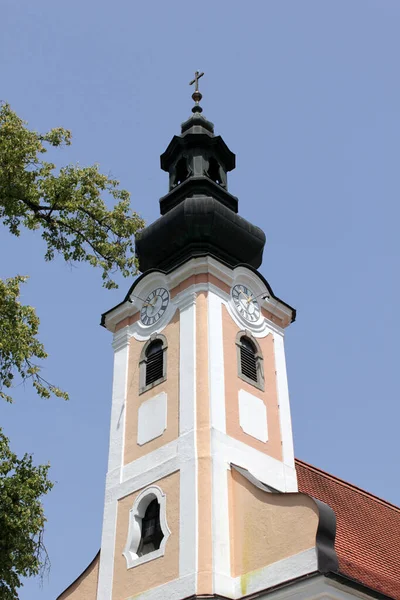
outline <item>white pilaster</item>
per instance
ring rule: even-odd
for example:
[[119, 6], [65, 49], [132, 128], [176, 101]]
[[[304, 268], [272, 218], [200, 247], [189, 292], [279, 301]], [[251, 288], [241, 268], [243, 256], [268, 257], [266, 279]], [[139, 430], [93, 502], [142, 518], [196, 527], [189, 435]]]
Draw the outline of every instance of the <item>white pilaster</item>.
[[274, 336], [275, 364], [276, 368], [277, 387], [279, 410], [281, 433], [283, 460], [284, 464], [294, 469], [294, 458], [293, 439], [288, 385], [284, 345], [284, 339], [283, 332], [280, 334], [275, 331]]
[[99, 578], [97, 600], [111, 600], [112, 589], [116, 522], [117, 516], [117, 503], [112, 493], [112, 488], [120, 483], [122, 479], [125, 421], [125, 409], [128, 373], [129, 349], [129, 339], [128, 328], [124, 328], [115, 334], [113, 342], [114, 352], [114, 364], [111, 421], [108, 472], [107, 476], [100, 561]]

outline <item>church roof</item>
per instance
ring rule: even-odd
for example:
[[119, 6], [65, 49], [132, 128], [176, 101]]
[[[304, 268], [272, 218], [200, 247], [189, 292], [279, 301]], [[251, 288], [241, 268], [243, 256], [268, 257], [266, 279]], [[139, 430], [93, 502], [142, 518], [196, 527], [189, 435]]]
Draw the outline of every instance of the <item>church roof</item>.
[[339, 569], [341, 573], [361, 583], [390, 597], [400, 600], [400, 508], [393, 505], [355, 486], [297, 459], [296, 464], [299, 491], [307, 494], [328, 504], [336, 512], [337, 528], [335, 547], [339, 561]]

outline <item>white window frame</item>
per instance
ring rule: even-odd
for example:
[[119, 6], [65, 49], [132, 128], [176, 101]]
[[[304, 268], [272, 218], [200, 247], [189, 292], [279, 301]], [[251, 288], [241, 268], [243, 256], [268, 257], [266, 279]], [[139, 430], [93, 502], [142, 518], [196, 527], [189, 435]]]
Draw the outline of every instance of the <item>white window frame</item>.
[[[171, 532], [168, 526], [166, 518], [166, 494], [157, 486], [153, 485], [148, 487], [139, 494], [134, 503], [130, 511], [129, 518], [129, 524], [127, 540], [123, 553], [127, 563], [127, 570], [144, 563], [158, 558], [164, 555], [167, 541]], [[137, 555], [140, 544], [142, 535], [142, 520], [149, 505], [155, 498], [160, 506], [160, 526], [164, 536], [158, 549], [141, 556]]]

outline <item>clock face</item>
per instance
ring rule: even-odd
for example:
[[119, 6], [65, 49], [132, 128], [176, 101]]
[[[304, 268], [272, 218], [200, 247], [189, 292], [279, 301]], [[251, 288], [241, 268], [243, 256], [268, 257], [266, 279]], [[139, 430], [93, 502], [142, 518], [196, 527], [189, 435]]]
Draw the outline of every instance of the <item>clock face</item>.
[[258, 321], [260, 314], [260, 308], [254, 293], [244, 285], [240, 284], [234, 286], [232, 289], [232, 298], [236, 309], [243, 318], [252, 323]]
[[147, 326], [151, 326], [160, 319], [166, 310], [169, 303], [169, 292], [164, 288], [157, 288], [149, 294], [142, 306], [140, 315], [143, 325]]

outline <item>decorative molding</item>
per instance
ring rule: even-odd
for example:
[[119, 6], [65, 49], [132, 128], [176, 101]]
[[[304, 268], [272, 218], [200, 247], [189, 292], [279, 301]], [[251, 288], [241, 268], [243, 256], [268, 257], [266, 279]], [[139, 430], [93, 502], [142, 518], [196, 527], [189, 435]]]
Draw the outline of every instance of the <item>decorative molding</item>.
[[[179, 448], [181, 444], [181, 440], [176, 439], [132, 461], [124, 466], [122, 472], [122, 483], [128, 482], [138, 490], [148, 484], [143, 482], [144, 473], [152, 472], [154, 481], [168, 474], [178, 470], [179, 466], [178, 462]], [[166, 465], [168, 468], [166, 473], [165, 470]]]
[[[335, 575], [335, 578], [322, 575], [316, 571], [312, 571], [291, 581], [280, 581], [283, 585], [270, 586], [256, 592], [253, 597], [259, 600], [301, 600], [352, 600], [356, 599], [369, 600], [374, 597], [379, 600], [389, 600], [387, 597], [343, 576]], [[193, 598], [195, 594], [195, 574], [177, 579], [139, 594], [130, 596], [125, 600], [180, 600], [184, 598]], [[216, 579], [216, 584], [220, 597], [239, 598], [243, 596], [240, 590], [235, 596], [231, 584], [232, 578], [228, 578], [229, 582], [224, 586], [224, 576], [218, 575]], [[270, 566], [275, 568], [270, 569], [269, 573], [264, 573], [265, 577], [271, 578], [278, 573], [279, 568], [286, 567], [289, 572], [294, 572], [293, 563], [281, 561]], [[297, 555], [297, 572], [303, 563], [307, 560], [306, 556]], [[228, 594], [222, 594], [221, 589], [227, 590]], [[312, 568], [313, 564], [311, 559], [308, 564]], [[257, 571], [255, 575], [263, 575]]]
[[198, 291], [194, 285], [184, 290], [175, 296], [173, 300], [177, 308], [181, 311], [192, 306], [196, 303], [196, 299]]
[[148, 590], [140, 594], [134, 594], [125, 600], [181, 600], [185, 598], [190, 598], [194, 597], [196, 590], [196, 577], [195, 573], [191, 573], [191, 574], [169, 582], [160, 586]]
[[[158, 486], [153, 485], [142, 491], [136, 499], [130, 511], [129, 520], [129, 526], [127, 540], [123, 554], [126, 560], [128, 569], [150, 561], [165, 555], [165, 548], [168, 538], [171, 533], [166, 520], [166, 496]], [[160, 525], [163, 535], [159, 548], [147, 554], [140, 556], [138, 553], [142, 532], [142, 520], [149, 505], [155, 498], [160, 506]]]
[[265, 483], [281, 492], [297, 492], [297, 481], [295, 475], [295, 469], [283, 464], [285, 463], [272, 457], [267, 454], [216, 430], [212, 430], [211, 434], [212, 438], [212, 442], [213, 456], [217, 456], [228, 465], [232, 463], [248, 470], [256, 477], [262, 481], [265, 480], [265, 474], [268, 473], [268, 479]]
[[[233, 599], [238, 599], [255, 594], [260, 595], [265, 591], [269, 590], [274, 587], [292, 580], [308, 575], [317, 573], [317, 561], [315, 548], [311, 548], [307, 550], [276, 562], [257, 570], [251, 571], [235, 578], [225, 576], [219, 573], [215, 573], [215, 589], [213, 593]], [[292, 586], [289, 586], [290, 593], [289, 596], [299, 598]], [[306, 600], [317, 600], [311, 597]]]
[[[268, 299], [260, 302], [261, 306], [284, 321], [285, 328], [294, 319], [295, 311], [278, 298], [274, 296], [268, 282], [256, 271], [246, 266], [239, 266], [233, 269], [207, 255], [190, 259], [170, 272], [152, 271], [140, 277], [131, 287], [127, 296], [123, 302], [106, 312], [102, 318], [102, 324], [112, 332], [118, 323], [128, 317], [132, 316], [141, 309], [141, 299], [145, 299], [153, 287], [162, 286], [171, 290], [194, 274], [200, 274], [209, 273], [230, 287], [238, 283], [247, 282], [258, 295], [269, 295]], [[159, 322], [148, 329], [150, 333], [159, 329]], [[170, 320], [171, 316], [164, 315], [159, 321]], [[145, 335], [144, 331], [138, 331], [138, 335]], [[269, 321], [270, 326], [274, 331], [274, 324]], [[250, 325], [247, 321], [244, 325]]]
[[183, 264], [171, 272], [167, 275], [168, 281], [172, 289], [194, 274], [196, 275], [205, 273], [209, 273], [226, 284], [230, 286], [233, 280], [233, 270], [210, 256], [200, 256], [202, 257], [193, 258]]
[[129, 344], [129, 340], [131, 336], [131, 334], [128, 326], [127, 326], [114, 333], [112, 344], [115, 353], [116, 352], [117, 352], [125, 347]]
[[[252, 594], [259, 591], [273, 587], [280, 584], [317, 571], [317, 560], [315, 547], [271, 564], [261, 569], [252, 572], [250, 578], [238, 577], [233, 580], [233, 598], [241, 598], [242, 596]], [[243, 587], [243, 580], [245, 580], [245, 590]]]

